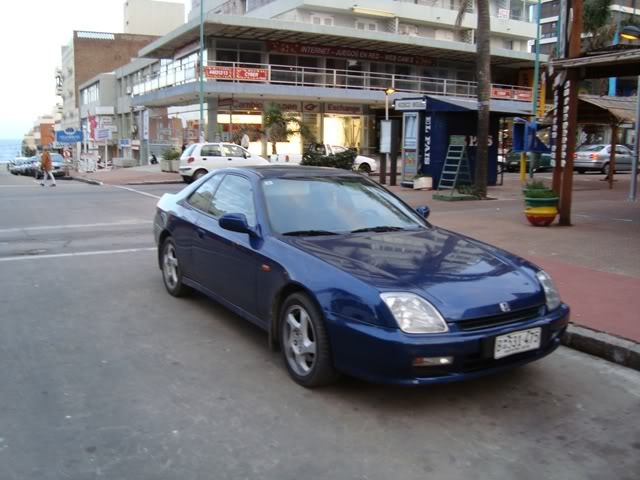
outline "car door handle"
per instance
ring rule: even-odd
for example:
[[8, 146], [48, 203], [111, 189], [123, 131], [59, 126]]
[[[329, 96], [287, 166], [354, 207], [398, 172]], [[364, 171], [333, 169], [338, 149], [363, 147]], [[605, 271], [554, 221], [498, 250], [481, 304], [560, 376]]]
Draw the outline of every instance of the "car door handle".
[[205, 161], [208, 159], [205, 157], [203, 157], [202, 160]]
[[232, 161], [232, 158], [228, 158], [228, 161]]
[[204, 229], [200, 228], [197, 228], [196, 231], [199, 238], [202, 239], [204, 238], [206, 233]]

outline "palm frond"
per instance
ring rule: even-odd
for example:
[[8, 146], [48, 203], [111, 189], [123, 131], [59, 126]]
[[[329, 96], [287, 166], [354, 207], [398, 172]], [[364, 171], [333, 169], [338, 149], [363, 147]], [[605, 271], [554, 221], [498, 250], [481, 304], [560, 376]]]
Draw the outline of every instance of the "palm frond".
[[456, 29], [459, 29], [466, 13], [469, 7], [473, 5], [473, 0], [461, 0], [460, 5], [456, 19], [455, 24]]

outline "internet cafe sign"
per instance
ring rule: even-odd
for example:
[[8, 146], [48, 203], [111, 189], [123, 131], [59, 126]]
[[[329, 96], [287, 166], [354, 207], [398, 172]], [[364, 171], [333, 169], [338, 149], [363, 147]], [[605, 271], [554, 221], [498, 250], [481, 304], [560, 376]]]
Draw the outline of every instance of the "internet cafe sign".
[[292, 54], [343, 58], [355, 60], [421, 65], [430, 65], [433, 63], [431, 58], [422, 56], [411, 55], [369, 50], [359, 49], [346, 47], [324, 46], [298, 43], [273, 41], [267, 43], [269, 51], [276, 53]]

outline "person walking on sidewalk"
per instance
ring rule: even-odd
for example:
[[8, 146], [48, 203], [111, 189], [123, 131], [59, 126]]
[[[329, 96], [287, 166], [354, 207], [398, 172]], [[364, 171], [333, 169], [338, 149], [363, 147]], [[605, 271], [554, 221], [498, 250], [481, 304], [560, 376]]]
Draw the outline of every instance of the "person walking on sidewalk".
[[55, 179], [52, 173], [52, 162], [51, 157], [49, 152], [46, 147], [41, 157], [41, 169], [43, 173], [43, 178], [41, 184], [44, 188], [48, 175], [51, 181], [51, 187], [55, 187], [56, 185]]

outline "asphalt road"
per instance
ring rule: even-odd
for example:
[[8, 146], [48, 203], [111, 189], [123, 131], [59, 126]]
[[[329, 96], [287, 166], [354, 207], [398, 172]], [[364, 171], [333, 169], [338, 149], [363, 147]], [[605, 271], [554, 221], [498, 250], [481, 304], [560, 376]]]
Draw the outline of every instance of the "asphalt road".
[[[177, 300], [165, 293], [155, 258], [151, 226], [155, 198], [128, 190], [61, 181], [57, 188], [42, 188], [29, 179], [0, 173], [0, 479], [277, 479], [537, 479], [637, 479], [640, 473], [640, 374], [564, 348], [538, 363], [495, 377], [467, 383], [412, 389], [373, 385], [347, 378], [334, 387], [311, 392], [290, 381], [278, 354], [269, 351], [265, 334], [202, 296]], [[154, 196], [180, 187], [131, 187]]]

